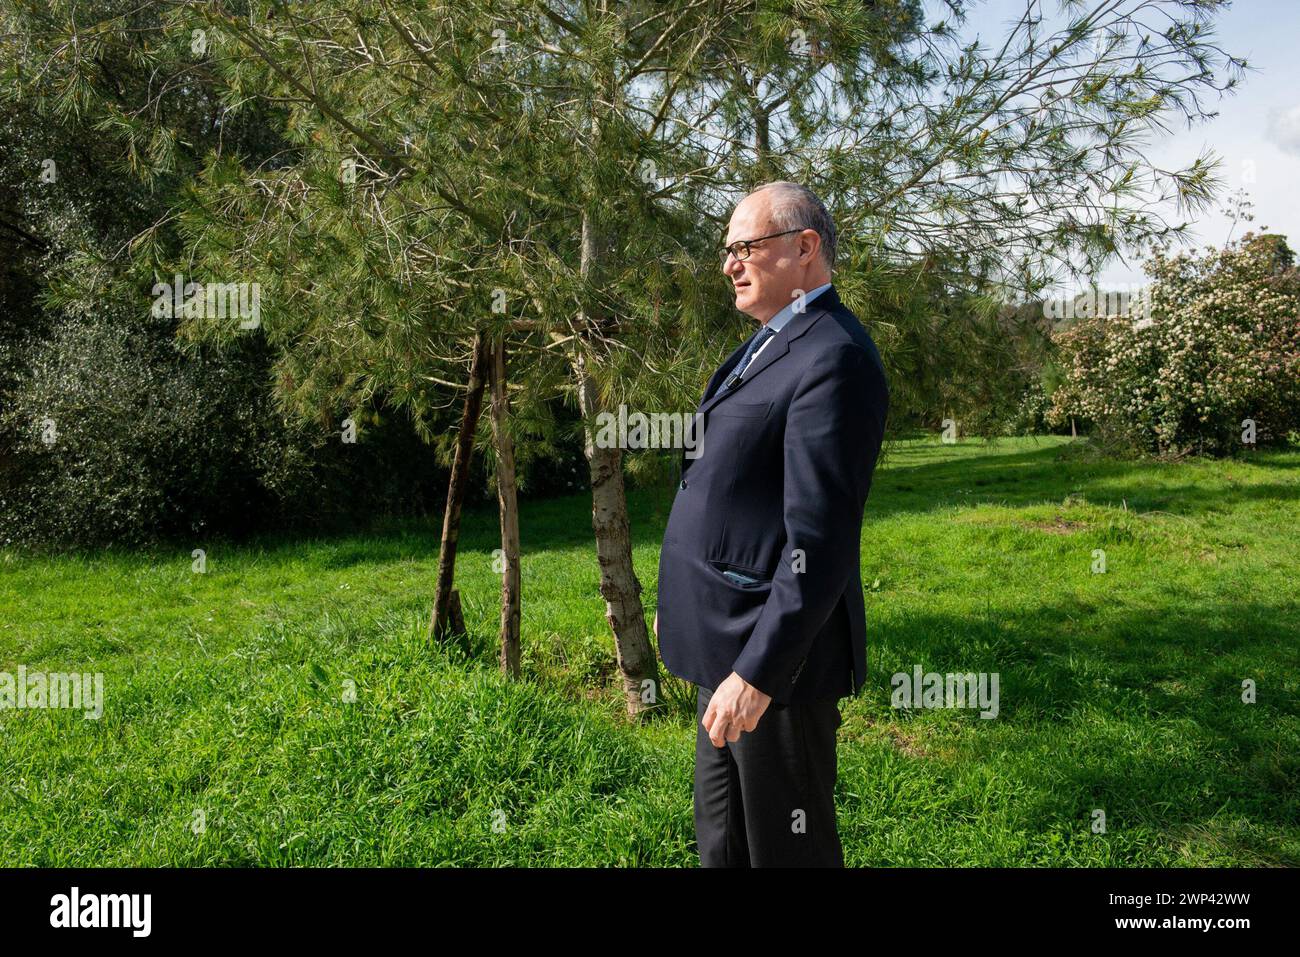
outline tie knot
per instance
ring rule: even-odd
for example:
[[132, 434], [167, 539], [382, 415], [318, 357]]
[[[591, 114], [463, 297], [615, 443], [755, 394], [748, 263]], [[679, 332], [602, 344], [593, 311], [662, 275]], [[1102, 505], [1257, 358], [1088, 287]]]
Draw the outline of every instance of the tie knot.
[[748, 351], [751, 355], [759, 348], [770, 338], [775, 335], [775, 331], [766, 326], [759, 331], [752, 343]]

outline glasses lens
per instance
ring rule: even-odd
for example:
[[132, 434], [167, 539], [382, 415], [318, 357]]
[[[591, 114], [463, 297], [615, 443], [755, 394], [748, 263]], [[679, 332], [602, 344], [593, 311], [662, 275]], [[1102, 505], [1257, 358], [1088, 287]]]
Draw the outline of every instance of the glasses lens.
[[750, 253], [750, 247], [748, 243], [743, 241], [739, 241], [729, 248], [724, 247], [720, 252], [720, 259], [724, 267], [727, 264], [729, 255], [733, 255], [737, 261], [742, 261], [748, 258]]

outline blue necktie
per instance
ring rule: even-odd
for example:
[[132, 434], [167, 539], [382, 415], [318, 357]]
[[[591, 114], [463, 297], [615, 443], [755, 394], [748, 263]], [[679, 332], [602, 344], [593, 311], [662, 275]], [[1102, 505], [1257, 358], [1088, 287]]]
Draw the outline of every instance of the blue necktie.
[[765, 325], [751, 342], [741, 359], [733, 371], [724, 382], [719, 392], [724, 392], [733, 387], [739, 381], [758, 349], [770, 338], [776, 333]]

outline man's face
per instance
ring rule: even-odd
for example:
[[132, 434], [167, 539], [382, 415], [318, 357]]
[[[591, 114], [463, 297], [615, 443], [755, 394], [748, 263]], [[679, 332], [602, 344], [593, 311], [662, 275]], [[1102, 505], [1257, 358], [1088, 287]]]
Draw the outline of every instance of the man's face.
[[[805, 262], [801, 260], [801, 249], [808, 243], [800, 232], [763, 240], [751, 247], [749, 259], [741, 260], [729, 255], [722, 271], [733, 281], [736, 308], [764, 323], [790, 302], [792, 290], [800, 287], [807, 271]], [[770, 213], [771, 198], [767, 190], [748, 196], [737, 205], [729, 222], [726, 244], [783, 231], [772, 224]]]

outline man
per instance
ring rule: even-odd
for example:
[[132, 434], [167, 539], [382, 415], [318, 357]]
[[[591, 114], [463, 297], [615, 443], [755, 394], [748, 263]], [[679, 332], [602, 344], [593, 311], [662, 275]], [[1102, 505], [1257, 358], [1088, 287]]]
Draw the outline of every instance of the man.
[[694, 806], [701, 866], [844, 866], [833, 799], [839, 698], [855, 695], [865, 681], [865, 614], [860, 569], [860, 537], [863, 512], [882, 438], [888, 402], [887, 384], [876, 346], [854, 315], [841, 303], [831, 281], [837, 233], [825, 207], [812, 191], [795, 183], [777, 182], [761, 186], [738, 203], [729, 224], [722, 268], [733, 283], [736, 307], [759, 322], [759, 329], [712, 375], [699, 408], [700, 454], [683, 465], [661, 552], [655, 630], [666, 669], [698, 685]]

